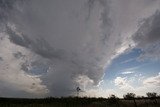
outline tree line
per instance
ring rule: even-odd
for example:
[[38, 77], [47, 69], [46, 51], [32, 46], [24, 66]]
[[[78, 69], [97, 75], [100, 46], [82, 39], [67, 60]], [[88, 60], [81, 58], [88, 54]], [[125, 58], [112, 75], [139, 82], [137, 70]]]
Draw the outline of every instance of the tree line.
[[160, 103], [160, 97], [157, 93], [153, 92], [150, 92], [146, 93], [146, 95], [148, 97], [140, 96], [136, 96], [136, 94], [132, 93], [128, 93], [123, 96], [123, 98], [118, 98], [118, 97], [114, 95], [110, 95], [108, 98], [104, 98], [84, 97], [66, 97], [56, 98], [52, 97], [31, 99], [25, 98], [0, 98], [0, 107], [159, 107]]
[[[123, 94], [123, 99], [126, 100], [133, 100], [135, 107], [138, 107], [136, 100], [140, 100], [140, 99], [145, 101], [146, 107], [148, 107], [148, 103], [147, 98], [148, 100], [149, 98], [150, 102], [151, 100], [153, 105], [157, 105], [158, 103], [157, 99], [160, 99], [160, 95], [156, 94], [158, 93], [152, 92], [147, 92], [146, 95], [148, 97], [140, 96], [136, 96], [136, 94], [134, 93], [128, 93], [124, 95]], [[119, 98], [118, 97], [114, 95], [110, 95], [108, 98], [109, 101], [112, 105], [113, 103], [117, 104], [118, 107], [120, 107], [119, 102]]]

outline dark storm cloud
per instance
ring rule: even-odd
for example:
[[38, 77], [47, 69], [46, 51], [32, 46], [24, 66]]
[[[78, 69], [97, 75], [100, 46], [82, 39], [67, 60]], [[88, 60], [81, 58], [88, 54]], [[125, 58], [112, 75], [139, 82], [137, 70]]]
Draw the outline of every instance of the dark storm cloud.
[[140, 27], [136, 33], [134, 37], [134, 39], [140, 46], [144, 46], [150, 44], [160, 41], [160, 12], [158, 11], [156, 11], [155, 14], [148, 18], [143, 20], [142, 25], [141, 23]]
[[48, 59], [52, 58], [56, 58], [60, 59], [64, 57], [62, 56], [66, 53], [62, 50], [57, 49], [57, 50], [50, 46], [47, 42], [46, 40], [45, 42], [45, 38], [44, 40], [41, 36], [39, 39], [37, 39], [33, 46], [32, 50], [33, 48], [33, 52], [34, 51], [38, 54], [45, 58], [50, 58]]
[[13, 41], [13, 43], [29, 49], [39, 55], [45, 58], [62, 58], [64, 52], [62, 51], [64, 50], [56, 50], [51, 47], [45, 40], [43, 37], [40, 37], [34, 41], [29, 38], [25, 35], [21, 34], [16, 34], [16, 32], [12, 30], [9, 26], [7, 26], [6, 33], [10, 34], [9, 35], [9, 38], [12, 43]]
[[[51, 90], [50, 94], [58, 96], [71, 94], [72, 92], [67, 90], [74, 89], [78, 84], [82, 86], [82, 83], [76, 83], [75, 79], [79, 76], [86, 76], [92, 81], [94, 85], [97, 85], [101, 79], [103, 75], [103, 69], [107, 60], [110, 60], [110, 55], [112, 55], [112, 51], [108, 54], [104, 51], [105, 47], [103, 42], [107, 41], [106, 35], [103, 38], [103, 34], [98, 33], [104, 26], [107, 31], [108, 35], [110, 31], [107, 23], [104, 23], [100, 29], [97, 25], [101, 25], [101, 22], [97, 22], [99, 21], [106, 22], [107, 17], [108, 9], [107, 5], [109, 5], [106, 0], [90, 1], [75, 1], [77, 2], [71, 0], [67, 1], [51, 1], [45, 2], [42, 0], [40, 1], [34, 1], [30, 3], [30, 8], [26, 8], [24, 16], [20, 17], [27, 19], [28, 22], [23, 22], [23, 26], [21, 28], [16, 22], [17, 29], [23, 32], [26, 35], [14, 35], [14, 33], [8, 33], [11, 41], [16, 44], [31, 50], [33, 52], [42, 57], [41, 60], [45, 62], [42, 58], [48, 58], [50, 66], [47, 74], [42, 76], [43, 83], [47, 86], [49, 90]], [[83, 6], [85, 2], [88, 2], [88, 6], [87, 9], [90, 9], [89, 12], [84, 11]], [[24, 64], [22, 68], [27, 71], [28, 69], [28, 65]], [[100, 8], [94, 8], [95, 5]], [[42, 64], [36, 64], [37, 67]], [[106, 60], [102, 57], [107, 57]], [[75, 5], [69, 5], [73, 3]], [[94, 34], [90, 34], [91, 31]], [[97, 11], [102, 11], [98, 13]], [[28, 19], [33, 19], [29, 21]], [[87, 16], [88, 20], [86, 21]]]
[[8, 15], [9, 17], [9, 10], [13, 9], [13, 6], [14, 0], [0, 0], [0, 20], [2, 21], [6, 18], [7, 18]]
[[29, 47], [32, 42], [30, 39], [25, 36], [21, 35], [23, 36], [16, 34], [17, 33], [13, 31], [10, 27], [6, 27], [6, 31], [9, 35], [9, 37], [10, 41], [16, 44], [24, 47], [29, 48]]
[[142, 49], [143, 53], [142, 54], [140, 57], [140, 59], [144, 59], [148, 58], [155, 59], [159, 59], [160, 57], [159, 52], [160, 54], [160, 13], [158, 9], [153, 15], [148, 18], [143, 20], [142, 25], [141, 23], [140, 27], [133, 37], [134, 40], [137, 44], [138, 48]]
[[6, 23], [7, 20], [10, 20], [10, 22], [12, 18], [10, 18], [11, 14], [14, 15], [16, 14], [13, 12], [20, 13], [20, 11], [19, 6], [22, 5], [23, 5], [24, 1], [25, 0], [0, 0], [0, 20], [1, 24], [4, 23]]

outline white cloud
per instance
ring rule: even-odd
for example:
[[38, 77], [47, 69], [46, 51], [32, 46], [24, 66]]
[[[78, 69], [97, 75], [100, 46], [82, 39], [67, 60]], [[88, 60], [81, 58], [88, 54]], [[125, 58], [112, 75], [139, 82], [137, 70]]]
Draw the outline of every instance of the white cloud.
[[[114, 88], [113, 90], [115, 91], [116, 89], [117, 93], [116, 94], [120, 97], [124, 96], [122, 95], [128, 93], [128, 92], [132, 92], [136, 94], [136, 95], [140, 95], [145, 96], [147, 92], [155, 92], [159, 94], [160, 93], [159, 89], [160, 91], [160, 75], [158, 74], [157, 76], [153, 76], [146, 78], [145, 78], [142, 76], [138, 77], [136, 76], [130, 77], [132, 78], [122, 77], [116, 77], [114, 81], [116, 87], [117, 85], [118, 87], [118, 89]], [[139, 82], [138, 84], [136, 83]], [[143, 79], [140, 79], [141, 78]]]
[[92, 85], [93, 87], [94, 81], [85, 75], [79, 75], [79, 76], [75, 78], [76, 83], [78, 83], [83, 90], [86, 90], [86, 88], [91, 88]]
[[127, 74], [131, 74], [135, 73], [135, 71], [139, 68], [141, 67], [139, 66], [134, 66], [136, 67], [126, 68], [122, 70], [120, 70], [121, 72], [121, 74], [126, 75]]
[[155, 86], [160, 87], [160, 73], [156, 76], [150, 77], [144, 80], [143, 83], [144, 85], [151, 86]]
[[124, 78], [120, 77], [116, 77], [116, 79], [114, 81], [115, 85], [117, 86], [122, 90], [128, 92], [132, 92], [133, 91], [133, 87], [128, 83], [127, 79], [123, 77]]
[[[32, 53], [24, 48], [11, 43], [8, 38], [8, 36], [6, 33], [2, 33], [1, 32], [0, 37], [3, 37], [3, 40], [0, 40], [0, 46], [1, 44], [0, 51], [0, 55], [3, 59], [0, 63], [0, 86], [6, 88], [6, 90], [10, 89], [10, 92], [7, 93], [11, 93], [15, 91], [21, 91], [25, 93], [27, 93], [29, 94], [24, 96], [27, 96], [25, 97], [33, 95], [38, 96], [46, 96], [44, 95], [48, 93], [48, 90], [46, 86], [44, 85], [43, 85], [42, 81], [38, 76], [34, 76], [30, 74], [29, 74], [21, 69], [21, 65], [27, 60], [32, 60]], [[13, 55], [13, 53], [15, 53], [18, 52], [25, 55], [22, 57], [18, 57], [18, 58]], [[3, 93], [3, 89], [2, 88], [2, 93], [0, 93], [1, 96], [8, 96], [12, 97], [10, 94], [6, 95]], [[21, 96], [18, 92], [17, 95], [18, 96], [23, 97], [23, 93]]]
[[118, 86], [122, 86], [126, 85], [126, 79], [121, 77], [116, 77], [115, 81], [114, 82], [116, 83], [114, 84]]
[[124, 71], [126, 72], [124, 72], [120, 73], [125, 75], [126, 74], [133, 74], [135, 72], [131, 71]]

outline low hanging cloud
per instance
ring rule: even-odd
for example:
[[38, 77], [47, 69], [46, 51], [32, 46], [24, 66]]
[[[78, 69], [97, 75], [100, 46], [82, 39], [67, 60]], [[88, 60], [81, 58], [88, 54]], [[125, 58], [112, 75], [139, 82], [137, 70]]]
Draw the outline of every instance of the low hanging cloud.
[[[152, 4], [150, 4], [148, 0], [141, 0], [144, 2], [139, 2], [139, 0], [130, 3], [125, 0], [84, 0], [35, 0], [31, 1], [17, 0], [13, 1], [13, 0], [8, 1], [0, 0], [0, 15], [1, 17], [0, 22], [2, 22], [0, 28], [1, 33], [0, 42], [9, 47], [7, 48], [0, 48], [0, 50], [3, 54], [0, 53], [0, 63], [6, 63], [6, 65], [1, 64], [0, 69], [4, 69], [9, 72], [0, 71], [2, 77], [0, 81], [0, 85], [5, 84], [14, 84], [14, 90], [19, 90], [27, 92], [31, 94], [37, 92], [45, 94], [47, 96], [64, 96], [71, 95], [73, 91], [77, 86], [81, 86], [84, 90], [88, 90], [95, 86], [97, 86], [103, 77], [105, 68], [110, 64], [114, 58], [125, 52], [141, 45], [137, 39], [136, 35], [133, 40], [132, 35], [137, 27], [138, 22], [137, 15], [141, 18], [146, 17], [155, 11], [157, 1]], [[6, 80], [4, 77], [10, 74], [12, 78]], [[124, 3], [132, 7], [127, 9], [123, 6]], [[10, 81], [17, 80], [16, 76], [21, 77], [18, 81], [12, 82]], [[148, 13], [146, 12], [148, 7], [151, 11]], [[138, 6], [134, 12], [132, 8]], [[19, 87], [23, 84], [25, 88]], [[143, 10], [140, 13], [138, 9]], [[11, 68], [14, 72], [10, 72]], [[145, 12], [144, 16], [141, 14]], [[143, 3], [147, 4], [146, 7]], [[19, 81], [23, 81], [20, 84]], [[153, 5], [155, 8], [152, 9]], [[14, 69], [12, 69], [14, 64]], [[11, 73], [13, 73], [13, 77]]]

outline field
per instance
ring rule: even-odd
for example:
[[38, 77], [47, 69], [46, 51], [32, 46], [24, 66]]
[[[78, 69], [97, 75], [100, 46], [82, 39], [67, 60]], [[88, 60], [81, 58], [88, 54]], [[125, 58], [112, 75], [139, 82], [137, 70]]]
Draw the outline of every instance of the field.
[[0, 98], [0, 107], [160, 107], [160, 98], [148, 99], [150, 98], [136, 98], [131, 100], [121, 99], [114, 99], [96, 98], [89, 98], [83, 97], [85, 98], [72, 97], [69, 97], [65, 98], [53, 98], [35, 99], [29, 99], [7, 98]]

